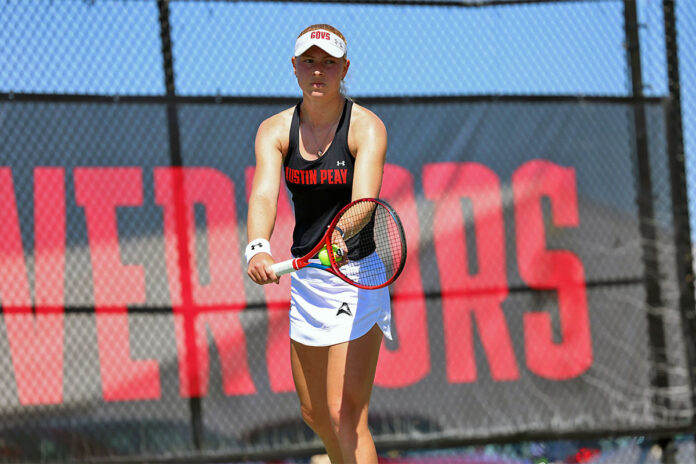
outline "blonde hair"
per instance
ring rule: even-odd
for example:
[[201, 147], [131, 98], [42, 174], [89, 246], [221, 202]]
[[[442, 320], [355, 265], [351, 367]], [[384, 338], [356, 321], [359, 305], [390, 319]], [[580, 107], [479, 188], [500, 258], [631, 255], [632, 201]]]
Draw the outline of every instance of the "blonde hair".
[[[345, 61], [347, 58], [347, 40], [343, 34], [339, 30], [333, 26], [328, 24], [315, 24], [309, 26], [302, 31], [297, 38], [301, 37], [303, 35], [308, 32], [321, 29], [326, 30], [339, 36], [343, 40], [346, 45], [346, 52], [342, 58]], [[341, 80], [340, 92], [344, 97], [348, 98], [347, 93], [346, 85], [344, 80]]]

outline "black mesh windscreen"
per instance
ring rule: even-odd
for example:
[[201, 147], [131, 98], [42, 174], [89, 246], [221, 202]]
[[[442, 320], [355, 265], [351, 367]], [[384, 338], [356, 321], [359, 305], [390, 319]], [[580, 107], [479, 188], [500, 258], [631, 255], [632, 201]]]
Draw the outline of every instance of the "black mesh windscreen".
[[[592, 437], [684, 431], [693, 426], [693, 300], [687, 299], [690, 234], [683, 180], [691, 178], [693, 142], [694, 9], [688, 1], [676, 2], [676, 37], [658, 1], [638, 5], [643, 92], [634, 95], [623, 1], [531, 2], [310, 2], [4, 1], [0, 7], [0, 403], [0, 462], [115, 462], [276, 459], [315, 453], [322, 443], [303, 422], [289, 366], [289, 277], [277, 285], [257, 286], [247, 277], [245, 260], [247, 204], [254, 172], [254, 140], [261, 121], [296, 104], [300, 96], [290, 61], [294, 40], [304, 27], [316, 21], [334, 23], [348, 37], [348, 95], [383, 119], [390, 139], [380, 196], [396, 210], [404, 226], [409, 255], [399, 279], [391, 286], [393, 339], [383, 343], [370, 408], [370, 428], [377, 444], [396, 448], [570, 436]], [[271, 244], [276, 260], [289, 259], [294, 222], [291, 198], [283, 185]], [[678, 38], [681, 118], [676, 120], [672, 44]]]

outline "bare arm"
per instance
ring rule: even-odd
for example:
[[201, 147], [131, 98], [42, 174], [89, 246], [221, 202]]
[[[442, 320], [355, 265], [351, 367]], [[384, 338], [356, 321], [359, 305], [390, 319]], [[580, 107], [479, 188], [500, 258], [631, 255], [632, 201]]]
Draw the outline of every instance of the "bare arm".
[[[363, 198], [377, 198], [380, 192], [387, 149], [387, 133], [383, 122], [373, 113], [365, 108], [354, 106], [355, 117], [351, 121], [351, 127], [349, 135], [349, 147], [355, 155], [355, 164], [352, 189], [352, 201]], [[362, 203], [359, 208], [344, 216], [337, 225], [345, 234], [346, 239], [358, 233], [371, 219], [374, 209], [374, 203]], [[331, 239], [344, 249], [343, 239], [336, 236]]]
[[354, 121], [351, 121], [351, 134], [349, 134], [349, 144], [355, 156], [355, 164], [352, 191], [352, 200], [369, 197], [378, 197], [381, 187], [387, 148], [387, 131], [382, 121], [373, 113], [365, 108], [359, 107], [359, 111], [356, 112]]
[[[256, 167], [249, 202], [247, 222], [247, 237], [249, 241], [261, 238], [267, 240], [271, 237], [275, 223], [277, 211], [277, 204], [279, 192], [282, 161], [282, 138], [278, 136], [282, 131], [282, 122], [278, 115], [265, 121], [261, 124], [257, 133], [255, 144]], [[249, 261], [247, 273], [256, 284], [266, 284], [272, 282], [278, 282], [278, 278], [269, 268], [275, 262], [268, 253], [258, 253]]]

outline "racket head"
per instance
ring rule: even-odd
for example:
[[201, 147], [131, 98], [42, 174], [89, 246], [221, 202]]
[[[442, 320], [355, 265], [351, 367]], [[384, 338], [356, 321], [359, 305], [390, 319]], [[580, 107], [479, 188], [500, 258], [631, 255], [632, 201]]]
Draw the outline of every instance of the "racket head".
[[[407, 254], [406, 240], [402, 224], [395, 210], [384, 200], [376, 198], [363, 198], [350, 203], [338, 213], [328, 228], [325, 240], [332, 273], [348, 283], [362, 289], [376, 289], [389, 285], [397, 279], [404, 267]], [[337, 245], [337, 253], [332, 245]]]

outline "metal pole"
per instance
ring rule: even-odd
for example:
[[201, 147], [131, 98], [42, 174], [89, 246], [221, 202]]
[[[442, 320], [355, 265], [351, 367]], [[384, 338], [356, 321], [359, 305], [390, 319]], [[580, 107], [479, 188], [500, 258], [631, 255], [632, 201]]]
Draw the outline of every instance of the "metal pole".
[[653, 191], [647, 135], [647, 126], [643, 96], [643, 88], [636, 0], [624, 0], [624, 18], [627, 58], [628, 66], [630, 70], [632, 96], [635, 102], [633, 106], [633, 115], [635, 134], [637, 170], [639, 182], [638, 194], [639, 225], [643, 248], [644, 282], [646, 293], [648, 332], [653, 364], [652, 384], [654, 388], [653, 402], [656, 416], [661, 411], [670, 411], [669, 398], [663, 394], [669, 385], [666, 369], [665, 334], [662, 316], [659, 310], [663, 303], [659, 279], [659, 268], [653, 200]]
[[[669, 158], [674, 230], [676, 251], [676, 261], [683, 331], [690, 370], [690, 384], [692, 395], [692, 412], [696, 404], [696, 313], [694, 297], [694, 275], [686, 180], [686, 164], [684, 146], [680, 86], [680, 73], [675, 6], [675, 0], [663, 0], [663, 11], [665, 34], [666, 60], [669, 92], [669, 105], [667, 109], [667, 143]], [[691, 423], [692, 428], [696, 428], [696, 415], [692, 414]]]
[[180, 277], [181, 281], [181, 311], [184, 317], [184, 334], [186, 349], [186, 374], [188, 378], [191, 395], [189, 401], [193, 445], [196, 450], [202, 449], [202, 407], [199, 390], [197, 352], [195, 344], [195, 310], [192, 306], [191, 275], [191, 261], [188, 249], [188, 232], [187, 217], [185, 209], [185, 189], [182, 169], [183, 163], [180, 141], [180, 129], [177, 112], [175, 78], [173, 66], [173, 55], [170, 24], [169, 0], [158, 0], [159, 21], [167, 105], [167, 112], [170, 152], [170, 164], [175, 169], [172, 177], [174, 197]]

